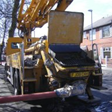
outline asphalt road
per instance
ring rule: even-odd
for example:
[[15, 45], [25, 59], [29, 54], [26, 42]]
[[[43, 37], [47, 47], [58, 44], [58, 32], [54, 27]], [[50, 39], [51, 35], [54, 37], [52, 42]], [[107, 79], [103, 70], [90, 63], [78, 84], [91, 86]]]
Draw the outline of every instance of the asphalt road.
[[[108, 88], [105, 90], [94, 90], [94, 89], [92, 90], [94, 95], [95, 96], [100, 98], [101, 99], [101, 103], [97, 106], [91, 106], [97, 111], [92, 111], [95, 112], [112, 112], [112, 70], [103, 70], [103, 75], [104, 73], [103, 80], [103, 86]], [[36, 102], [37, 103], [28, 102], [24, 102], [20, 101], [22, 102], [16, 102], [10, 103], [0, 104], [0, 112], [43, 112], [41, 108], [42, 108], [40, 104]], [[5, 74], [4, 68], [1, 65], [0, 67], [0, 96], [8, 96], [13, 94], [13, 89], [11, 85], [6, 79]], [[60, 109], [61, 110], [57, 110], [57, 109], [56, 105], [61, 107], [62, 108], [64, 104], [67, 108], [68, 105], [70, 108], [73, 108], [73, 105], [71, 106], [65, 103], [61, 103], [59, 104], [55, 103], [57, 104], [55, 105], [51, 104], [52, 105], [55, 107], [56, 107], [55, 111], [52, 111], [53, 112], [91, 112], [89, 111], [78, 111], [79, 109], [74, 110], [76, 111], [67, 110], [63, 111]], [[85, 108], [83, 107], [79, 104], [80, 105], [74, 104], [74, 105], [78, 106], [75, 108]], [[47, 110], [43, 110], [46, 112], [47, 112]], [[50, 108], [53, 106], [49, 106]], [[90, 106], [89, 104], [88, 108]], [[50, 111], [48, 111], [50, 112], [52, 112]]]
[[100, 100], [104, 102], [106, 101], [111, 102], [112, 102], [112, 70], [103, 70], [103, 87], [106, 87], [108, 89], [100, 90], [93, 90], [94, 95], [102, 99]]

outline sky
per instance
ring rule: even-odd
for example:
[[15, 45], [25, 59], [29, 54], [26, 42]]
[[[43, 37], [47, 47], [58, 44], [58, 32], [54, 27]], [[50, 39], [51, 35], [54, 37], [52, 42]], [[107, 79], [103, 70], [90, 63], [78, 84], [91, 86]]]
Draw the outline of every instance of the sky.
[[[70, 6], [66, 9], [66, 11], [79, 12], [85, 13], [84, 14], [84, 27], [85, 27], [91, 24], [91, 13], [87, 10], [91, 9], [94, 11], [92, 12], [93, 18], [93, 22], [94, 22], [104, 17], [108, 17], [108, 16], [112, 15], [112, 0], [73, 0], [73, 1]], [[35, 35], [38, 36], [47, 35], [47, 25], [46, 25], [40, 30], [37, 29], [35, 32], [36, 32]]]
[[87, 10], [91, 9], [93, 10], [93, 14], [92, 12], [93, 16], [93, 22], [94, 22], [104, 17], [106, 17], [112, 15], [112, 0], [73, 0], [72, 4], [67, 8], [67, 11], [72, 11], [83, 12], [84, 14], [84, 26], [90, 25], [91, 23], [91, 13]]
[[[70, 6], [66, 9], [66, 11], [79, 12], [85, 13], [84, 14], [84, 27], [85, 27], [91, 24], [91, 14], [88, 10], [90, 9], [93, 10], [93, 14], [92, 12], [93, 18], [93, 22], [94, 22], [104, 17], [108, 17], [108, 16], [112, 15], [112, 0], [73, 0], [73, 1]], [[35, 31], [35, 32], [36, 33], [32, 32], [32, 37], [39, 37], [45, 35], [49, 34], [48, 33], [48, 25], [44, 25], [43, 28], [39, 28], [38, 30], [38, 27]], [[0, 39], [0, 44], [2, 41], [2, 39]]]

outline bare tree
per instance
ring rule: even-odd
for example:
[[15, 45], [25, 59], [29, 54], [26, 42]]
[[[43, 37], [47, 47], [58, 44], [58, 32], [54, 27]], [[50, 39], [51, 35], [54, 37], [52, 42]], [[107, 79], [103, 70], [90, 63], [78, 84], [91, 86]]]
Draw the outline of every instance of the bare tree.
[[[0, 3], [0, 36], [1, 40], [2, 38], [6, 38], [4, 36], [4, 32], [5, 33], [8, 33], [9, 27], [10, 29], [11, 15], [13, 2], [10, 0], [1, 0]], [[4, 27], [4, 26], [5, 22], [7, 27]], [[8, 29], [3, 29], [6, 28]], [[5, 34], [5, 35], [6, 35], [7, 34]]]
[[[0, 40], [2, 43], [0, 48], [1, 54], [3, 53], [3, 49], [5, 45], [5, 41], [7, 37], [8, 39], [8, 31], [10, 27], [11, 23], [11, 15], [13, 4], [13, 0], [1, 0], [0, 3]], [[1, 60], [1, 56], [0, 54], [0, 58]]]
[[12, 16], [11, 14], [12, 18], [12, 21], [11, 26], [9, 32], [9, 37], [13, 37], [14, 36], [14, 32], [16, 28], [17, 20], [17, 13], [19, 8], [19, 4], [20, 0], [14, 0], [14, 4], [12, 12]]
[[[4, 33], [9, 33], [9, 37], [14, 37], [16, 26], [17, 28], [17, 18], [18, 12], [20, 1], [21, 0], [1, 0], [0, 3], [0, 38], [4, 38], [3, 37], [6, 38], [6, 37], [4, 37]], [[26, 5], [30, 4], [31, 0], [25, 0], [25, 4], [28, 4]], [[3, 27], [5, 22], [7, 22], [7, 29], [3, 29], [5, 28]], [[7, 36], [7, 34], [5, 34], [5, 36]]]
[[11, 18], [11, 15], [13, 3], [12, 0], [1, 0], [0, 3], [0, 19], [3, 18]]

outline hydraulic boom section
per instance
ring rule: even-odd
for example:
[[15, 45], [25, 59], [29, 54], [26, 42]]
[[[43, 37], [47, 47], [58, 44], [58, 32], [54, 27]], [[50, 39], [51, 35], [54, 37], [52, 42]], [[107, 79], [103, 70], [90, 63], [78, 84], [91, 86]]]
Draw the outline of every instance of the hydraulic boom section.
[[31, 29], [37, 27], [42, 27], [48, 20], [48, 15], [50, 11], [55, 4], [57, 4], [57, 6], [55, 10], [58, 11], [63, 11], [70, 5], [73, 0], [32, 0], [29, 7], [28, 8], [24, 14], [23, 12], [23, 8], [25, 4], [25, 2], [24, 4], [25, 0], [22, 0], [21, 3], [19, 14], [18, 19], [18, 29], [19, 29], [23, 32], [24, 32], [24, 28], [27, 29]]

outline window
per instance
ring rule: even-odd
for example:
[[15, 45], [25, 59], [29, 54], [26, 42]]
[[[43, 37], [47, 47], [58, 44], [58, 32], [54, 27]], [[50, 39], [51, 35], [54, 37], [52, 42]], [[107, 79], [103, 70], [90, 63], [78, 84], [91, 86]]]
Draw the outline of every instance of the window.
[[86, 37], [87, 39], [86, 32], [83, 32], [83, 36], [84, 40]]
[[15, 43], [11, 43], [11, 48], [14, 49], [19, 49], [21, 44], [22, 43], [17, 43], [13, 42]]
[[102, 28], [102, 36], [103, 38], [106, 37], [110, 36], [110, 26], [106, 26]]
[[98, 54], [96, 53], [98, 53], [96, 48], [95, 50], [94, 48], [93, 52], [94, 60], [98, 60]]
[[96, 38], [96, 29], [93, 29], [93, 38], [92, 35], [92, 30], [89, 31], [90, 39], [91, 40], [95, 40]]
[[111, 58], [111, 52], [112, 52], [110, 47], [107, 47], [103, 48], [103, 56], [105, 59], [106, 55], [108, 58]]

